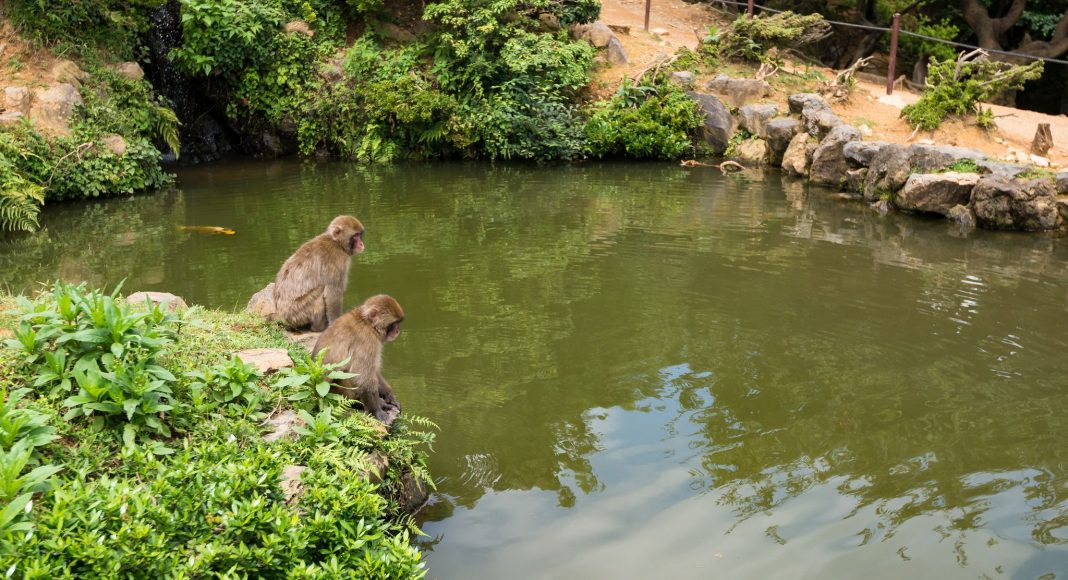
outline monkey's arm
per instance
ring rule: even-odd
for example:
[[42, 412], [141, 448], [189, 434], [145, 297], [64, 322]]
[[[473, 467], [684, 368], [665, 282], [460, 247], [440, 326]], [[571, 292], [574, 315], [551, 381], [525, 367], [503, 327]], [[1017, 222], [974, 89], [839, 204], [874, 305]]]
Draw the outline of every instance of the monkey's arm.
[[388, 406], [393, 406], [400, 410], [400, 405], [388, 381], [384, 377], [380, 371], [379, 371], [377, 376], [379, 388], [379, 393], [384, 403]]
[[343, 297], [344, 285], [328, 284], [324, 288], [324, 298], [327, 322], [328, 325], [341, 316], [343, 308]]

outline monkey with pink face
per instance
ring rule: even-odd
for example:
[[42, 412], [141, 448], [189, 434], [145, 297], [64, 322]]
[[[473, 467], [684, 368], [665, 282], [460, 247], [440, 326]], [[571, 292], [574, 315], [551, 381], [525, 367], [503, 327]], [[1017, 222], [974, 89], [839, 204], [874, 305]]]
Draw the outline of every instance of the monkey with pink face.
[[273, 292], [275, 307], [274, 319], [278, 320], [295, 330], [323, 331], [342, 314], [344, 293], [347, 286], [352, 255], [364, 252], [364, 226], [354, 216], [342, 215], [334, 218], [325, 232], [306, 242], [284, 262], [276, 277]]

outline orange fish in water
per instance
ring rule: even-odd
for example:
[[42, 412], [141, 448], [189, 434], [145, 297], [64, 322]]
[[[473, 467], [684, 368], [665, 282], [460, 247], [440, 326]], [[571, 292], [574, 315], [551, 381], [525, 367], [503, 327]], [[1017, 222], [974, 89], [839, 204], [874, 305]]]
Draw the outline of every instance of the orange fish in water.
[[226, 235], [232, 235], [236, 234], [236, 231], [232, 229], [216, 226], [191, 226], [181, 225], [177, 227], [179, 230], [186, 231], [209, 234]]

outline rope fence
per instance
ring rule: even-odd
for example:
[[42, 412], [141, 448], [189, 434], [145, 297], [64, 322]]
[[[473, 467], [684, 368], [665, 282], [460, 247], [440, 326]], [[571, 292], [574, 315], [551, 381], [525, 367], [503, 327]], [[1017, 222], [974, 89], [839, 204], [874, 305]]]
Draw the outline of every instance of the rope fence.
[[[893, 91], [893, 74], [895, 68], [899, 34], [931, 42], [948, 45], [967, 50], [973, 50], [980, 49], [988, 53], [1032, 60], [1038, 60], [1049, 63], [1068, 65], [1068, 60], [1038, 56], [1022, 53], [985, 48], [929, 36], [906, 30], [900, 29], [900, 13], [895, 13], [893, 17], [893, 23], [890, 28], [854, 23], [836, 21], [824, 19], [829, 25], [879, 32], [887, 32], [891, 33], [890, 51], [888, 56], [887, 85], [887, 94], [891, 95]], [[729, 5], [744, 7], [749, 18], [753, 18], [756, 9], [771, 13], [782, 13], [786, 11], [771, 8], [756, 4], [751, 0], [740, 2], [732, 0], [715, 0], [715, 4]], [[648, 31], [651, 0], [646, 0], [645, 17], [645, 30]]]

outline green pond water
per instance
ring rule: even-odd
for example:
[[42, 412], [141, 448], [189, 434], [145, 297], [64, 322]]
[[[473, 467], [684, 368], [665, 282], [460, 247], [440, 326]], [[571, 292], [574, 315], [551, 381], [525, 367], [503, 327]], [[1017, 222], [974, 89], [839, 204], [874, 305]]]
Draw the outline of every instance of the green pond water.
[[[17, 292], [55, 278], [179, 293], [193, 304], [240, 309], [300, 243], [321, 231], [335, 214], [352, 213], [365, 222], [367, 251], [356, 259], [345, 304], [382, 291], [395, 295], [408, 313], [404, 334], [385, 351], [386, 371], [407, 412], [429, 417], [442, 428], [429, 463], [440, 491], [421, 519], [429, 578], [1068, 578], [1068, 240], [1044, 235], [977, 232], [964, 236], [946, 222], [898, 215], [880, 218], [865, 207], [783, 180], [776, 172], [748, 179], [667, 164], [594, 164], [543, 168], [453, 164], [374, 167], [255, 162], [181, 170], [178, 193], [48, 208], [41, 233], [0, 244], [0, 283]], [[217, 236], [178, 231], [180, 224], [230, 226], [237, 235]]]

